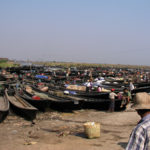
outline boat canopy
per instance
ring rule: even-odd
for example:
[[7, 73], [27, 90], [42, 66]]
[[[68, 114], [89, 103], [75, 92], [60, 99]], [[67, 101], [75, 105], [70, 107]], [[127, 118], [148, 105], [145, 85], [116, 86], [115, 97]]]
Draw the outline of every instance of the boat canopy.
[[35, 77], [39, 79], [48, 79], [48, 77], [43, 75], [36, 75]]

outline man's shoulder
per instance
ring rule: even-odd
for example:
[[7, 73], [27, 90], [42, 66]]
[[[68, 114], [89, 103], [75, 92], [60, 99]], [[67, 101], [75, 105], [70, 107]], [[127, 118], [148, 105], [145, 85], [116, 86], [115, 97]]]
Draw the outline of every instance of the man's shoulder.
[[150, 128], [150, 119], [148, 119], [146, 120], [141, 123], [141, 127], [144, 129]]
[[128, 95], [132, 95], [131, 94], [128, 90]]
[[114, 92], [110, 92], [110, 95], [115, 95], [115, 93]]
[[135, 129], [135, 132], [142, 132], [148, 130], [150, 130], [150, 119], [148, 120], [146, 120], [138, 124]]
[[[150, 132], [150, 120], [145, 120], [141, 122], [135, 127], [135, 128], [132, 133], [127, 147], [126, 150], [137, 149], [145, 149], [146, 146], [146, 150], [148, 145], [149, 147]], [[146, 143], [147, 142], [149, 143]]]

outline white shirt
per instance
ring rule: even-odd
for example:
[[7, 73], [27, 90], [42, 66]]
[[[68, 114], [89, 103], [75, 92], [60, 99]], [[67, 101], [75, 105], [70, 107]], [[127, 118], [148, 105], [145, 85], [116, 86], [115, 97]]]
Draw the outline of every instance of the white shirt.
[[109, 94], [109, 99], [114, 100], [115, 98], [116, 95], [117, 97], [117, 94], [113, 92], [112, 92], [110, 93]]
[[134, 85], [131, 83], [130, 84], [130, 89], [131, 91], [135, 89]]

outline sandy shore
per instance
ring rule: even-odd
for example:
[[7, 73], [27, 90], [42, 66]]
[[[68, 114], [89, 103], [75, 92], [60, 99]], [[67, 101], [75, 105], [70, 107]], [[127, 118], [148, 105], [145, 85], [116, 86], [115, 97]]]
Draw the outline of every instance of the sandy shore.
[[[123, 112], [107, 113], [102, 111], [90, 110], [80, 110], [73, 113], [69, 113], [51, 112], [41, 113], [37, 114], [37, 118], [34, 125], [32, 123], [14, 115], [8, 116], [4, 122], [0, 124], [0, 150], [78, 150], [119, 150], [123, 150], [127, 144], [129, 136], [132, 130], [137, 123], [140, 118], [135, 112]], [[101, 126], [101, 137], [97, 139], [87, 139], [83, 132], [83, 124], [88, 121], [100, 122]]]

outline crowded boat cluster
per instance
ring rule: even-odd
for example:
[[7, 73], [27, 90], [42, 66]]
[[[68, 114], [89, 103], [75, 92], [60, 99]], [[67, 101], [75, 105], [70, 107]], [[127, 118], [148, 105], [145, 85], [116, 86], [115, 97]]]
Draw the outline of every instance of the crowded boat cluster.
[[50, 108], [51, 109], [56, 109], [61, 111], [78, 109], [91, 108], [107, 110], [110, 112], [117, 111], [125, 110], [132, 101], [135, 94], [139, 92], [150, 92], [150, 70], [144, 69], [113, 68], [85, 67], [78, 67], [80, 68], [72, 67], [68, 68], [62, 67], [56, 67], [34, 66], [24, 66], [13, 68], [1, 69], [0, 76], [0, 123], [4, 120], [8, 114], [10, 110], [23, 117], [29, 120], [32, 120], [36, 118], [36, 114], [39, 110], [43, 112]]

